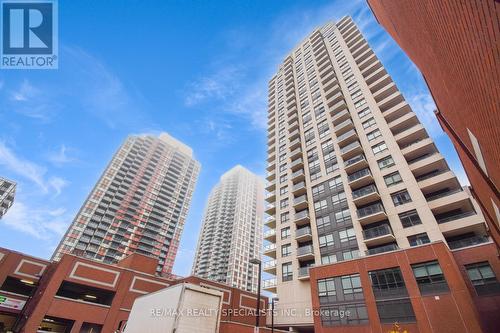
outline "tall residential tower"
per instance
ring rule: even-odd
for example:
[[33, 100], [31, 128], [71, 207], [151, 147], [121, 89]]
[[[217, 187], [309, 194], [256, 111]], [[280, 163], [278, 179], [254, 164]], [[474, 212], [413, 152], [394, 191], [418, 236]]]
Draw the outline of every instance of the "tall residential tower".
[[107, 263], [114, 263], [128, 255], [135, 252], [159, 258], [157, 273], [167, 274], [171, 273], [184, 224], [200, 168], [199, 163], [194, 159], [192, 149], [163, 132], [158, 138], [148, 135], [128, 137], [111, 161], [75, 218], [54, 254], [52, 259], [59, 260], [63, 253], [77, 253], [90, 258]]
[[238, 165], [224, 174], [217, 185], [213, 188], [209, 196], [204, 216], [203, 223], [193, 268], [193, 274], [201, 277], [228, 284], [236, 288], [257, 292], [258, 271], [256, 266], [249, 263], [251, 258], [260, 258], [262, 254], [262, 227], [264, 211], [264, 184], [260, 178], [243, 167]]
[[[352, 20], [347, 17], [336, 24], [329, 23], [315, 30], [286, 57], [269, 84], [267, 202], [266, 212], [269, 216], [265, 223], [269, 230], [267, 240], [263, 253], [273, 259], [264, 264], [265, 271], [277, 277], [264, 282], [265, 289], [278, 294], [278, 315], [275, 321], [280, 327], [291, 327], [300, 332], [312, 332], [313, 316], [306, 310], [311, 308], [310, 268], [440, 241], [455, 249], [488, 241], [485, 223], [469, 193], [463, 189], [434, 143]], [[349, 292], [358, 289], [359, 275], [342, 279], [344, 293], [330, 289], [329, 297], [321, 298], [322, 306], [350, 305], [354, 322], [357, 316], [365, 318], [366, 308], [355, 304], [360, 299], [350, 297]], [[295, 309], [295, 315], [286, 315], [288, 309]]]

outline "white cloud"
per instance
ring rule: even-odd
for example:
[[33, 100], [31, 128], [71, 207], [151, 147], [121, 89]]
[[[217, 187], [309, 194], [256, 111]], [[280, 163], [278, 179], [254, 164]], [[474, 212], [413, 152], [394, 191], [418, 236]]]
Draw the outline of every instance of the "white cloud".
[[16, 200], [11, 208], [7, 212], [4, 217], [0, 220], [0, 223], [10, 228], [27, 234], [37, 239], [46, 240], [56, 237], [62, 236], [66, 230], [70, 220], [63, 208], [49, 209], [42, 209], [34, 207], [31, 207], [23, 202]]
[[47, 159], [53, 164], [57, 166], [62, 166], [60, 165], [71, 163], [77, 160], [73, 157], [69, 156], [68, 154], [71, 149], [66, 146], [66, 145], [62, 144], [58, 150], [50, 152], [47, 155]]
[[28, 117], [37, 119], [46, 122], [50, 121], [56, 111], [59, 107], [55, 100], [50, 97], [51, 93], [50, 91], [43, 91], [37, 87], [36, 88], [30, 80], [24, 80], [23, 81], [18, 88], [9, 92], [8, 97], [9, 108], [13, 111]]
[[430, 94], [426, 93], [419, 92], [408, 96], [407, 99], [408, 102], [427, 131], [428, 131], [429, 135], [435, 139], [443, 135], [444, 133], [440, 126], [434, 113], [436, 106]]
[[59, 195], [64, 187], [68, 185], [67, 181], [60, 177], [52, 176], [47, 180], [45, 176], [47, 172], [46, 168], [16, 155], [4, 142], [0, 141], [0, 164], [13, 173], [17, 174], [29, 180], [37, 185], [45, 195], [51, 190], [55, 191], [55, 196]]

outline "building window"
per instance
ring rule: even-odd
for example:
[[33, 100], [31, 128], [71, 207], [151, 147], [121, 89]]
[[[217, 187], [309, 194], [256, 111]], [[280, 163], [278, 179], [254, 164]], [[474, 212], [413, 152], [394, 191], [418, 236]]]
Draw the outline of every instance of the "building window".
[[334, 205], [337, 204], [342, 201], [346, 200], [346, 193], [343, 191], [337, 193], [333, 195], [332, 195], [331, 199]]
[[321, 257], [321, 264], [326, 264], [335, 263], [337, 262], [337, 258], [335, 254], [328, 254], [330, 255], [325, 255]]
[[[328, 327], [331, 326], [362, 325], [368, 323], [368, 315], [366, 305], [363, 303], [357, 303], [353, 304], [341, 304], [334, 306], [320, 307], [321, 322], [322, 326]], [[349, 313], [349, 316], [340, 316], [339, 313]]]
[[380, 130], [377, 129], [369, 133], [367, 133], [367, 137], [369, 141], [372, 141], [380, 137], [381, 137], [381, 133]]
[[340, 176], [338, 176], [329, 181], [329, 188], [332, 190], [336, 189], [337, 187], [341, 187], [342, 185], [342, 180]]
[[286, 213], [282, 213], [280, 216], [280, 221], [281, 223], [285, 223], [289, 221], [289, 214], [287, 211]]
[[294, 278], [293, 277], [292, 263], [290, 262], [282, 265], [282, 280], [283, 282], [290, 281]]
[[366, 107], [364, 109], [358, 112], [359, 119], [360, 118], [364, 117], [366, 116], [370, 114], [371, 114], [370, 108]]
[[349, 260], [354, 259], [359, 257], [359, 250], [357, 249], [350, 249], [352, 250], [343, 251], [342, 254], [343, 260]]
[[337, 300], [336, 296], [335, 279], [333, 278], [328, 278], [326, 279], [320, 279], [317, 281], [318, 287], [318, 294], [320, 302], [320, 304], [325, 304], [334, 302]]
[[396, 164], [395, 163], [391, 155], [389, 155], [377, 161], [378, 163], [378, 165], [381, 170], [392, 166]]
[[353, 228], [349, 228], [344, 230], [339, 231], [339, 235], [341, 243], [342, 242], [346, 242], [356, 240], [356, 236], [355, 232]]
[[287, 181], [287, 174], [280, 176], [280, 183], [283, 183]]
[[317, 212], [319, 211], [327, 208], [327, 201], [325, 200], [320, 200], [322, 201], [315, 202], [314, 205], [315, 211]]
[[396, 206], [402, 205], [408, 203], [412, 201], [410, 196], [407, 190], [404, 190], [391, 194], [391, 197], [394, 204]]
[[341, 277], [341, 281], [344, 295], [348, 295], [353, 294], [362, 293], [362, 289], [361, 285], [360, 276], [359, 274], [352, 274], [354, 275], [343, 276]]
[[[61, 318], [49, 316], [45, 316], [42, 320], [38, 328], [37, 332], [62, 332], [67, 333], [71, 332], [72, 328], [74, 325], [74, 320], [72, 320]], [[98, 332], [100, 331], [95, 331]]]
[[480, 262], [472, 264], [465, 265], [466, 270], [470, 280], [476, 291], [479, 296], [491, 295], [496, 294], [500, 294], [500, 284], [497, 279], [489, 263], [487, 262]]
[[408, 237], [408, 240], [410, 244], [410, 246], [415, 246], [422, 245], [430, 243], [430, 240], [426, 232], [414, 235]]
[[285, 239], [289, 238], [291, 234], [291, 230], [290, 227], [285, 227], [287, 228], [282, 228], [281, 231], [281, 239]]
[[280, 202], [280, 208], [283, 209], [289, 206], [289, 201], [287, 197], [286, 199], [282, 199]]
[[288, 191], [288, 186], [286, 186], [281, 188], [280, 189], [280, 195], [283, 195], [287, 193]]
[[422, 223], [418, 214], [416, 210], [413, 210], [405, 212], [399, 214], [399, 217], [403, 227], [406, 228], [410, 227], [415, 225], [422, 224]]
[[399, 268], [388, 268], [390, 269], [385, 269], [368, 272], [372, 283], [372, 288], [376, 299], [381, 299], [389, 297], [404, 297], [408, 295], [404, 281], [401, 272]]
[[351, 214], [349, 209], [345, 209], [343, 210], [335, 213], [335, 222], [338, 224], [343, 224], [343, 223], [351, 221]]
[[334, 239], [333, 234], [329, 234], [325, 235], [319, 236], [319, 247], [323, 247], [330, 246], [334, 245]]
[[366, 129], [372, 126], [376, 125], [376, 122], [374, 118], [373, 117], [367, 120], [362, 123], [363, 128]]
[[318, 229], [320, 229], [326, 227], [330, 225], [330, 217], [328, 216], [323, 216], [325, 217], [320, 217], [316, 219], [316, 225]]
[[437, 292], [443, 292], [450, 291], [447, 284], [443, 273], [437, 260], [425, 263], [412, 265], [412, 269], [419, 288], [422, 295], [426, 295], [433, 294]]
[[284, 244], [286, 245], [282, 245], [281, 250], [282, 257], [286, 257], [290, 255], [291, 255], [292, 251], [291, 244]]
[[398, 171], [384, 176], [384, 178], [385, 183], [388, 187], [402, 182], [402, 179]]
[[315, 186], [312, 188], [312, 192], [313, 196], [317, 196], [323, 193], [324, 193], [325, 189], [324, 183], [319, 185]]
[[82, 300], [86, 302], [95, 303], [103, 305], [110, 306], [113, 300], [115, 293], [112, 291], [107, 290], [93, 287], [86, 285], [79, 284], [67, 281], [63, 281], [56, 294], [58, 296], [78, 300]]
[[376, 302], [378, 314], [381, 322], [383, 323], [392, 324], [396, 322], [401, 323], [405, 323], [416, 322], [416, 318], [412, 307], [410, 299], [406, 298], [398, 300], [378, 301]]
[[372, 146], [372, 150], [375, 155], [380, 153], [388, 149], [387, 146], [385, 142], [382, 142], [376, 145]]

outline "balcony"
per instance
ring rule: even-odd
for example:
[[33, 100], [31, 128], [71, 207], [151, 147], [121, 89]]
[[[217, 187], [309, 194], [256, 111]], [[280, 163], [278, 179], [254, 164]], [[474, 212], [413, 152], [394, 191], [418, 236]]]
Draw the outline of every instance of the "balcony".
[[307, 260], [314, 259], [314, 253], [313, 246], [311, 245], [305, 245], [307, 246], [302, 246], [297, 248], [297, 259], [302, 260]]
[[293, 194], [296, 195], [300, 195], [306, 193], [307, 189], [306, 190], [306, 185], [305, 181], [303, 181], [298, 183], [294, 185], [293, 186]]
[[294, 223], [299, 226], [302, 225], [310, 223], [310, 219], [308, 210], [307, 209], [296, 213], [294, 217]]
[[462, 248], [467, 247], [473, 246], [489, 242], [489, 237], [485, 235], [468, 234], [463, 237], [453, 237], [452, 240], [447, 240], [448, 245], [451, 250], [454, 250]]
[[266, 197], [266, 201], [270, 203], [275, 201], [276, 199], [276, 192], [274, 191], [270, 191], [272, 192], [267, 193]]
[[266, 176], [266, 180], [267, 180], [271, 181], [275, 179], [276, 175], [275, 171], [269, 171]]
[[310, 226], [305, 226], [307, 227], [303, 227], [296, 230], [295, 237], [296, 240], [299, 241], [303, 242], [304, 241], [308, 241], [312, 239], [312, 230]]
[[358, 138], [357, 133], [355, 130], [356, 129], [352, 129], [347, 132], [337, 137], [338, 143], [340, 145], [347, 144], [351, 141], [355, 140]]
[[302, 210], [308, 207], [308, 204], [307, 197], [305, 194], [293, 199], [294, 200], [294, 208], [297, 210]]
[[301, 280], [309, 280], [310, 275], [309, 271], [311, 267], [314, 267], [314, 265], [306, 267], [299, 267], [298, 274], [298, 279]]
[[270, 228], [275, 228], [276, 226], [276, 219], [273, 217], [269, 217], [265, 219], [264, 224], [266, 226]]
[[371, 255], [378, 254], [386, 252], [395, 251], [399, 249], [399, 248], [396, 243], [390, 243], [388, 244], [371, 248], [366, 251], [367, 256], [368, 255]]
[[276, 184], [273, 180], [273, 182], [268, 182], [266, 185], [266, 191], [271, 192], [271, 191], [275, 190], [276, 186]]
[[383, 115], [386, 120], [388, 123], [393, 121], [401, 117], [410, 112], [412, 112], [410, 107], [407, 102], [403, 100], [398, 103], [392, 105], [391, 107], [390, 103], [387, 108], [384, 110]]
[[377, 187], [373, 184], [371, 184], [353, 191], [352, 190], [352, 195], [354, 203], [358, 206], [366, 205], [367, 204], [374, 201], [380, 200], [380, 196], [378, 192]]
[[350, 158], [363, 152], [362, 146], [361, 145], [359, 141], [355, 141], [345, 146], [340, 149], [341, 157], [345, 160]]
[[293, 132], [295, 130], [299, 128], [299, 122], [297, 121], [295, 122], [291, 124], [290, 124], [288, 128], [289, 132]]
[[367, 224], [375, 222], [380, 221], [387, 218], [383, 205], [381, 203], [377, 203], [372, 205], [361, 208], [360, 207], [357, 211], [358, 221], [363, 225], [367, 225]]
[[290, 150], [292, 151], [297, 148], [300, 148], [300, 143], [301, 145], [300, 138], [298, 138], [290, 142]]
[[344, 100], [341, 100], [334, 105], [330, 107], [330, 112], [332, 116], [333, 116], [339, 112], [343, 110], [347, 110], [347, 106]]
[[264, 239], [266, 240], [274, 243], [276, 240], [276, 230], [274, 229], [270, 229], [265, 232], [264, 233]]
[[269, 260], [271, 261], [264, 262], [263, 265], [263, 271], [270, 274], [276, 275], [276, 264], [277, 264], [276, 260]]
[[276, 211], [276, 206], [273, 204], [268, 204], [266, 207], [266, 214], [270, 215], [274, 215]]
[[386, 243], [395, 241], [395, 238], [389, 225], [387, 224], [383, 224], [378, 226], [363, 230], [363, 234], [366, 246], [375, 246]]
[[290, 168], [293, 170], [291, 171], [297, 171], [298, 169], [302, 169], [304, 166], [303, 159], [301, 158], [299, 158], [295, 160], [290, 164]]
[[273, 243], [266, 245], [264, 248], [263, 254], [269, 257], [276, 258], [276, 244]]
[[398, 133], [394, 133], [394, 137], [398, 144], [402, 144], [403, 141], [414, 141], [418, 139], [419, 138], [425, 137], [427, 136], [426, 132], [424, 128], [420, 123], [416, 125], [403, 131]]
[[302, 149], [299, 147], [297, 148], [290, 153], [290, 158], [293, 159], [298, 158], [296, 157], [301, 157], [302, 155]]
[[437, 223], [440, 224], [446, 223], [457, 220], [476, 215], [476, 211], [469, 211], [465, 212], [461, 212], [450, 214], [445, 213], [437, 215], [436, 218]]
[[292, 174], [292, 181], [295, 183], [301, 181], [303, 181], [305, 178], [305, 174], [303, 169], [300, 169]]
[[348, 110], [343, 110], [332, 117], [332, 123], [335, 125], [337, 125], [342, 122], [350, 118], [350, 114]]
[[349, 173], [355, 172], [367, 167], [368, 163], [364, 155], [360, 154], [345, 161], [344, 164], [344, 170]]
[[295, 130], [289, 134], [290, 141], [291, 140], [296, 140], [294, 139], [299, 138], [300, 134], [299, 130]]
[[401, 152], [408, 161], [420, 155], [424, 152], [430, 152], [433, 145], [433, 140], [427, 137], [422, 137], [424, 138], [419, 138], [414, 141], [400, 145]]
[[354, 128], [354, 125], [351, 119], [347, 119], [347, 120], [343, 122], [336, 126], [335, 127], [335, 133], [338, 137], [339, 136], [349, 130]]
[[272, 279], [268, 279], [261, 281], [263, 282], [262, 289], [274, 293], [276, 292], [277, 283], [277, 279], [275, 278], [270, 278]]
[[348, 182], [352, 189], [353, 188], [358, 188], [373, 182], [373, 177], [369, 168], [365, 168], [348, 175]]

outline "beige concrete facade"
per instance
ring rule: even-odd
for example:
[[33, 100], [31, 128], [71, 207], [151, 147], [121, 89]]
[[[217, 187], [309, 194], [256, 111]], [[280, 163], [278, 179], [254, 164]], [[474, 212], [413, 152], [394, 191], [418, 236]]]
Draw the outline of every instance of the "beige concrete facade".
[[453, 249], [488, 241], [484, 219], [469, 193], [464, 190], [418, 119], [352, 20], [347, 16], [336, 24], [329, 23], [315, 30], [286, 57], [269, 84], [267, 207], [266, 212], [269, 216], [265, 222], [270, 237], [265, 238], [264, 255], [273, 259], [264, 264], [264, 271], [277, 277], [264, 282], [265, 289], [278, 295], [278, 315], [275, 321], [280, 327], [294, 327], [297, 331], [310, 330], [314, 320], [306, 311], [312, 307], [308, 267], [414, 246], [442, 240]]

